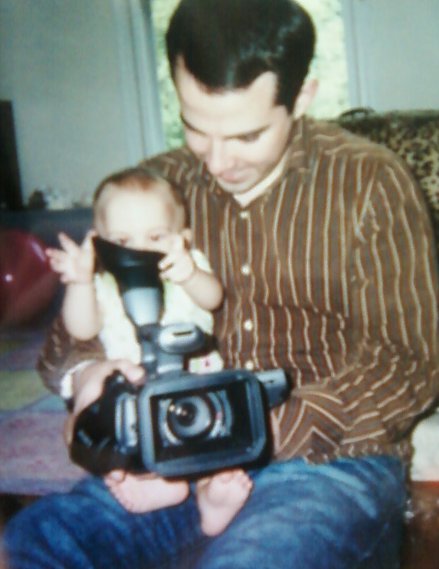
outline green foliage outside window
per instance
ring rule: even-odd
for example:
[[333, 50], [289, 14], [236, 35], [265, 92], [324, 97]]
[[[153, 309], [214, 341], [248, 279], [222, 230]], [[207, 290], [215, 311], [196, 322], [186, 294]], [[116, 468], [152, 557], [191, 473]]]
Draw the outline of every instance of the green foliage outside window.
[[151, 0], [153, 25], [155, 32], [155, 41], [157, 58], [157, 72], [160, 90], [160, 96], [166, 143], [167, 148], [175, 148], [182, 145], [183, 137], [183, 131], [179, 117], [179, 108], [178, 101], [170, 75], [166, 54], [165, 35], [169, 20], [179, 0]]
[[[316, 55], [312, 65], [310, 76], [317, 78], [320, 85], [318, 94], [308, 114], [318, 117], [333, 117], [349, 108], [346, 57], [345, 52], [343, 22], [341, 11], [341, 0], [300, 0], [301, 4], [307, 9], [313, 18], [316, 25], [318, 37]], [[179, 117], [178, 102], [170, 76], [167, 62], [164, 36], [171, 15], [179, 0], [151, 0], [153, 22], [155, 33], [158, 67], [158, 75], [165, 133], [167, 148], [174, 148], [181, 145], [183, 140], [183, 133]]]

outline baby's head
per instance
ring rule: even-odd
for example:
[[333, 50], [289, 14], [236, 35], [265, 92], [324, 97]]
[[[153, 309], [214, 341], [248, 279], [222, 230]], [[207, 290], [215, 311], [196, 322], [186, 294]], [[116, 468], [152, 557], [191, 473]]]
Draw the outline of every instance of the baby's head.
[[121, 171], [109, 176], [100, 183], [95, 193], [93, 205], [94, 213], [94, 225], [98, 235], [107, 240], [128, 247], [141, 250], [158, 250], [164, 252], [168, 250], [176, 233], [189, 239], [190, 233], [185, 227], [186, 216], [184, 203], [178, 193], [174, 191], [168, 182], [150, 169], [135, 167]]

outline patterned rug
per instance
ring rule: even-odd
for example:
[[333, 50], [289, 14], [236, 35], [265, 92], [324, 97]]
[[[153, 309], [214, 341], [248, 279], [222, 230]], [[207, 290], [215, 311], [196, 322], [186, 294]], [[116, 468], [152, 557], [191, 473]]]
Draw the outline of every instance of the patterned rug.
[[40, 495], [50, 492], [67, 490], [85, 473], [70, 462], [62, 436], [63, 426], [66, 414], [61, 400], [47, 391], [34, 368], [44, 337], [44, 326], [31, 329], [0, 330], [0, 494], [14, 494], [30, 496]]

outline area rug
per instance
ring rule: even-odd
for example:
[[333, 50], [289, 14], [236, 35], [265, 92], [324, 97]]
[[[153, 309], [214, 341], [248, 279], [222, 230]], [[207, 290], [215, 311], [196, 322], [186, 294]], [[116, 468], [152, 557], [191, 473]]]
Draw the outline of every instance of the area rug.
[[62, 434], [66, 414], [60, 398], [48, 392], [35, 370], [36, 361], [44, 339], [45, 329], [37, 327], [32, 329], [0, 330], [0, 494], [9, 494], [35, 496], [56, 491], [66, 491], [80, 478], [85, 475], [84, 471], [70, 462]]

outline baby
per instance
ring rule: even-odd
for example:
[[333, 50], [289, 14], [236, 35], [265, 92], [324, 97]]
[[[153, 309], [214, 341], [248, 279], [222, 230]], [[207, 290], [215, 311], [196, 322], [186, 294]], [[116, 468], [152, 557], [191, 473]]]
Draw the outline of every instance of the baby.
[[[197, 324], [207, 333], [212, 333], [213, 320], [211, 312], [220, 306], [223, 298], [222, 285], [212, 272], [207, 260], [201, 252], [190, 248], [191, 232], [186, 226], [185, 209], [181, 199], [166, 180], [143, 168], [130, 168], [110, 176], [101, 182], [95, 193], [93, 205], [94, 217], [94, 228], [88, 232], [80, 247], [65, 234], [59, 234], [61, 249], [51, 249], [47, 251], [53, 270], [59, 273], [66, 289], [62, 307], [62, 317], [69, 333], [80, 341], [99, 336], [109, 359], [126, 358], [137, 363], [140, 361], [140, 350], [133, 326], [126, 315], [114, 278], [109, 273], [95, 272], [95, 258], [92, 237], [97, 235], [111, 242], [134, 249], [158, 251], [165, 254], [159, 265], [160, 275], [164, 282], [164, 312], [161, 323], [188, 321]], [[207, 535], [217, 535], [225, 529], [245, 503], [251, 491], [252, 481], [242, 469], [234, 469], [200, 479], [196, 483], [196, 495], [203, 532]], [[150, 473], [138, 474], [115, 471], [105, 476], [105, 482], [114, 496], [125, 508], [136, 514], [175, 505], [185, 500], [189, 493], [188, 481], [182, 480], [167, 480]], [[212, 354], [202, 367], [218, 368], [220, 357]]]

